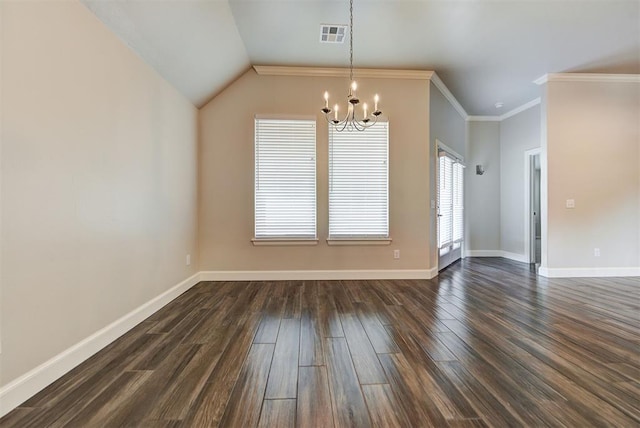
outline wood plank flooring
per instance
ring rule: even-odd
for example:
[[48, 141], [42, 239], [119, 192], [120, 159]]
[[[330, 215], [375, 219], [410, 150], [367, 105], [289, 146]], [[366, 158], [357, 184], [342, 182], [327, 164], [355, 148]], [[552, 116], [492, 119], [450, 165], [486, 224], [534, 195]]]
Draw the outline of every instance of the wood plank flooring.
[[472, 258], [453, 264], [433, 280], [235, 282], [202, 282], [0, 420], [1, 427], [303, 427], [464, 427], [505, 426], [640, 427], [640, 278], [545, 279], [536, 276], [527, 265], [502, 259]]

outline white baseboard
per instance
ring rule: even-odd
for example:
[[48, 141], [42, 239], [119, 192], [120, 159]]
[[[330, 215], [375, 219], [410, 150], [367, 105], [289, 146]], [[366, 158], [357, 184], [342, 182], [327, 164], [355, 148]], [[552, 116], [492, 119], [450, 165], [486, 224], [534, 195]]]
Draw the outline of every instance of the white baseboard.
[[9, 383], [0, 389], [0, 418], [25, 401], [108, 345], [180, 295], [201, 281], [247, 281], [270, 280], [354, 280], [377, 279], [430, 279], [438, 275], [437, 268], [421, 270], [348, 270], [288, 271], [206, 271], [197, 273], [156, 297], [145, 303], [124, 316]]
[[526, 259], [524, 254], [520, 254], [503, 251], [502, 252], [502, 257], [516, 261], [524, 263], [529, 263], [529, 260]]
[[633, 277], [637, 276], [640, 277], [640, 267], [620, 267], [606, 268], [602, 267], [590, 268], [550, 268], [541, 266], [538, 273], [542, 276], [552, 278], [585, 277]]
[[[118, 338], [174, 299], [201, 281], [247, 281], [270, 280], [355, 280], [378, 279], [430, 279], [438, 275], [437, 268], [420, 270], [335, 270], [273, 271], [205, 271], [197, 273], [156, 297], [145, 303], [124, 316], [11, 382], [0, 389], [0, 418], [13, 409], [80, 364]], [[555, 278], [564, 277], [619, 277], [640, 276], [640, 267], [612, 268], [552, 268], [540, 267], [539, 272], [542, 276]], [[503, 257], [523, 262], [525, 256], [498, 250], [473, 250], [465, 252], [465, 257]]]
[[464, 252], [464, 257], [503, 257], [503, 252], [500, 250], [468, 250]]
[[200, 273], [196, 273], [165, 292], [147, 302], [110, 324], [6, 385], [0, 388], [0, 418], [25, 401], [108, 345], [184, 292], [200, 282]]
[[380, 279], [430, 279], [438, 275], [437, 268], [421, 270], [297, 270], [275, 271], [202, 271], [200, 281], [267, 281], [290, 280], [357, 280]]
[[501, 257], [525, 263], [530, 263], [526, 259], [524, 255], [515, 253], [508, 252], [500, 250], [469, 250], [465, 252], [465, 257]]

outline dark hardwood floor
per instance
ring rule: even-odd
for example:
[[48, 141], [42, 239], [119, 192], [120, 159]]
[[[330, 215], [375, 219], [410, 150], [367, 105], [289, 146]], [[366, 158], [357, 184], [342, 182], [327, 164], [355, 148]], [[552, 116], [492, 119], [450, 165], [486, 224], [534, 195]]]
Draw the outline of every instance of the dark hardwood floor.
[[0, 420], [1, 427], [103, 427], [120, 426], [143, 427], [221, 426], [238, 427], [366, 427], [599, 426], [640, 427], [640, 278], [577, 279], [548, 279], [536, 277], [527, 264], [489, 258], [458, 261], [432, 280], [312, 281], [200, 283], [137, 327]]

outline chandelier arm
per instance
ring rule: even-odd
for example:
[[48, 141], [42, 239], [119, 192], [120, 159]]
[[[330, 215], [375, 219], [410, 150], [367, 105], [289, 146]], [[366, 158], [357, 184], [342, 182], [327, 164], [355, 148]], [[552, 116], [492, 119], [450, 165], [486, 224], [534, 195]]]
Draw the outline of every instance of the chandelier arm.
[[332, 126], [339, 132], [344, 131], [349, 123], [354, 120], [354, 117], [348, 113], [341, 119], [331, 119], [330, 112], [327, 113], [325, 113], [325, 118], [328, 123]]
[[343, 132], [346, 128], [349, 122], [346, 118], [345, 120], [344, 120], [335, 126], [336, 130], [339, 132]]
[[360, 120], [355, 117], [355, 111], [348, 113], [340, 120], [330, 119], [330, 112], [324, 114], [326, 121], [331, 125], [335, 127], [338, 132], [341, 132], [345, 130], [350, 122], [354, 124], [353, 128], [359, 131], [362, 131], [376, 124], [378, 120], [379, 115], [373, 115], [372, 119], [369, 119], [366, 123], [364, 120]]
[[353, 120], [354, 126], [355, 129], [359, 131], [363, 131], [368, 128], [369, 128], [374, 125], [377, 121], [377, 117], [374, 117], [373, 121], [366, 122], [355, 119]]

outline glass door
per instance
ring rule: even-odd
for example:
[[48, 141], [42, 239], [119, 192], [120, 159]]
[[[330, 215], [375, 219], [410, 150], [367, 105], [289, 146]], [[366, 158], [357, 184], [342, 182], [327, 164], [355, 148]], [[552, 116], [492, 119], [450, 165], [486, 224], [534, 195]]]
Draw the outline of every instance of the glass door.
[[461, 160], [444, 150], [438, 150], [438, 173], [437, 194], [438, 198], [437, 211], [437, 225], [439, 260], [438, 268], [440, 270], [462, 257], [462, 244], [464, 236], [464, 196], [463, 192], [464, 166]]

